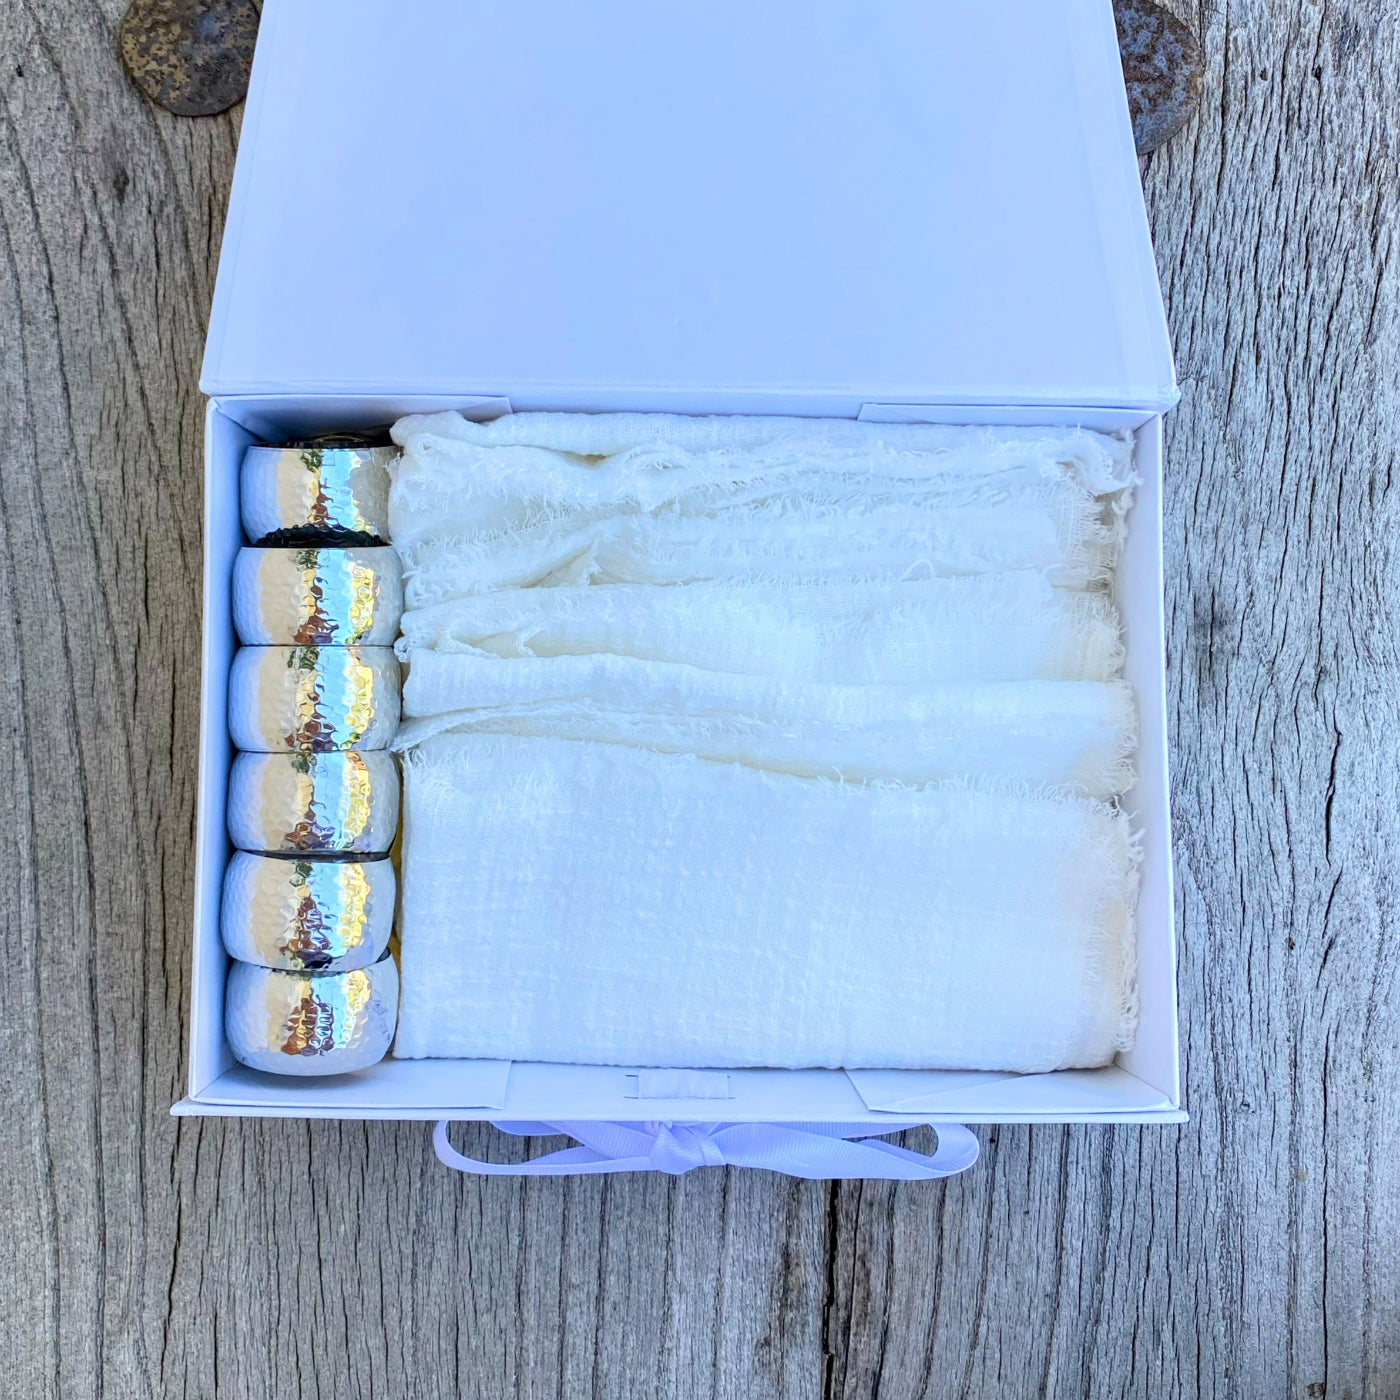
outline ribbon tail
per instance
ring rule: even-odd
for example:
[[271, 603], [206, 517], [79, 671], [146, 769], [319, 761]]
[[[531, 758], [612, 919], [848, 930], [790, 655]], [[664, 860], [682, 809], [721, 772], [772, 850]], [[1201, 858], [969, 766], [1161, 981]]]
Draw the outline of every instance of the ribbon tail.
[[963, 1172], [976, 1161], [980, 1147], [974, 1134], [959, 1124], [933, 1125], [940, 1138], [937, 1152], [928, 1156], [869, 1138], [856, 1141], [803, 1132], [780, 1125], [736, 1125], [714, 1135], [727, 1161], [736, 1166], [758, 1167], [812, 1180], [852, 1179], [935, 1180]]
[[921, 1164], [930, 1171], [931, 1179], [958, 1174], [974, 1165], [980, 1154], [980, 1141], [965, 1125], [950, 1123], [930, 1124], [938, 1140], [935, 1152], [929, 1155], [921, 1154], [875, 1138], [866, 1138], [856, 1144], [913, 1163]]
[[[652, 1165], [648, 1156], [624, 1158], [608, 1156], [586, 1146], [565, 1149], [522, 1163], [495, 1163], [469, 1157], [459, 1152], [451, 1145], [448, 1135], [449, 1120], [441, 1120], [434, 1127], [433, 1142], [436, 1155], [443, 1164], [455, 1170], [482, 1176], [552, 1176], [600, 1174], [633, 1170], [650, 1170]], [[548, 1131], [555, 1132], [558, 1128], [550, 1127]]]
[[[676, 1168], [659, 1163], [655, 1155], [656, 1137], [631, 1125], [604, 1121], [574, 1122], [514, 1122], [494, 1125], [518, 1136], [563, 1135], [575, 1138], [582, 1145], [561, 1150], [521, 1163], [494, 1163], [466, 1156], [452, 1146], [448, 1133], [451, 1120], [440, 1120], [434, 1128], [433, 1141], [436, 1155], [443, 1164], [455, 1170], [479, 1175], [546, 1176], [589, 1175], [635, 1171], [668, 1170], [675, 1174]], [[703, 1164], [698, 1160], [678, 1170]]]

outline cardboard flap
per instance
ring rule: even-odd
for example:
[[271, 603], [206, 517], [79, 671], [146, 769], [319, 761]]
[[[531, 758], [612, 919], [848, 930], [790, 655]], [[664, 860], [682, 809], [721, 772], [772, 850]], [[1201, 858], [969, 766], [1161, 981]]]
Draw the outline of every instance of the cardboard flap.
[[506, 1103], [512, 1066], [510, 1061], [463, 1060], [422, 1062], [416, 1069], [407, 1091], [396, 1071], [399, 1062], [390, 1059], [357, 1073], [319, 1078], [295, 1078], [266, 1074], [236, 1064], [197, 1095], [174, 1105], [175, 1114], [205, 1111], [209, 1106], [248, 1108], [273, 1115], [304, 1116], [338, 1115], [343, 1110], [347, 1116], [377, 1116], [388, 1109], [390, 1116], [414, 1116], [413, 1110], [426, 1108], [438, 1112], [445, 1106], [499, 1110]]
[[[1133, 1111], [1166, 1110], [1175, 1107], [1167, 1096], [1116, 1067], [1094, 1070], [1057, 1072], [1051, 1075], [1024, 1075], [971, 1071], [846, 1071], [867, 1109], [901, 1114], [926, 1113], [955, 1116], [962, 1111], [979, 1115], [1041, 1113], [1077, 1116], [1096, 1113], [1121, 1114], [1126, 1109]], [[1048, 1096], [1044, 1090], [1051, 1080], [1054, 1088]]]
[[1133, 150], [1110, 0], [885, 0], [875, 7], [848, 0], [715, 0], [704, 6], [553, 0], [267, 0], [234, 182], [202, 382], [208, 394], [402, 393], [503, 396], [519, 407], [638, 407], [736, 412], [760, 403], [856, 413], [862, 403], [1072, 404], [1162, 409], [1175, 400], [1171, 358]]

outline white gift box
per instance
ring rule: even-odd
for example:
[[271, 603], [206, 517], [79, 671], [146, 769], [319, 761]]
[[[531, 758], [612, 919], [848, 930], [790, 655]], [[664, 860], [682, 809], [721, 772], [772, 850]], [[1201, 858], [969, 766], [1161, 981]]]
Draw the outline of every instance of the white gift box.
[[[201, 384], [210, 399], [206, 428], [203, 696], [188, 1094], [176, 1113], [350, 1118], [764, 1122], [1015, 1121], [1180, 1122], [1165, 707], [1161, 543], [1161, 415], [1178, 397], [1126, 106], [1110, 0], [880, 0], [776, 0], [670, 7], [631, 1], [488, 0], [267, 0], [244, 122]], [[230, 575], [241, 544], [237, 469], [245, 445], [386, 422], [437, 407], [479, 416], [534, 409], [839, 416], [881, 421], [1061, 423], [1135, 431], [1141, 478], [1117, 586], [1140, 713], [1139, 785], [1126, 799], [1145, 840], [1139, 938], [1140, 1028], [1135, 1048], [1106, 1069], [1033, 1075], [929, 1071], [679, 1071], [476, 1061], [393, 1061], [339, 1079], [291, 1079], [255, 1073], [232, 1060], [221, 1019], [227, 965], [217, 922], [229, 849], [224, 811], [231, 758], [225, 706], [233, 651]]]

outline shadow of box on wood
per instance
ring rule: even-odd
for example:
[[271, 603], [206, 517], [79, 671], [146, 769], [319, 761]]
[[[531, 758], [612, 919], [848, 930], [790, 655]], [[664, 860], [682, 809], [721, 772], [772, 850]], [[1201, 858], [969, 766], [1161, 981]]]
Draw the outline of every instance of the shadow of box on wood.
[[1177, 133], [1193, 115], [1201, 97], [1204, 65], [1201, 47], [1193, 31], [1163, 7], [1148, 0], [1114, 0], [1117, 29], [1136, 150], [1141, 155], [1153, 151]]
[[259, 7], [251, 0], [133, 0], [123, 19], [117, 42], [123, 64], [132, 81], [151, 101], [179, 116], [217, 115], [243, 100], [246, 94], [260, 19]]

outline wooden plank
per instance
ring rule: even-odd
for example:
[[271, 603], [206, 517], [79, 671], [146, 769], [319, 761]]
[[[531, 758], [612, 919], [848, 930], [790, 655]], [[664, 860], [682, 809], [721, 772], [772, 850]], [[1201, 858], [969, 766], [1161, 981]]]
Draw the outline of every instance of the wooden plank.
[[0, 1151], [7, 1165], [5, 1322], [9, 1328], [0, 1391], [23, 1396], [149, 1392], [163, 1341], [154, 1301], [174, 1243], [173, 1184], [181, 1164], [163, 1111], [178, 1084], [187, 982], [199, 567], [199, 404], [192, 371], [211, 284], [212, 224], [232, 157], [236, 123], [160, 124], [120, 79], [110, 48], [114, 15], [78, 5], [3, 8], [0, 19], [4, 98], [0, 111], [0, 343], [0, 539], [6, 742], [4, 871], [4, 1091]]
[[[170, 1120], [183, 1072], [196, 730], [201, 408], [196, 376], [239, 117], [182, 121], [151, 109], [123, 82], [112, 47], [121, 1], [36, 0], [0, 9], [0, 681], [4, 720], [0, 1055], [0, 1222], [10, 1258], [0, 1290], [0, 1394], [693, 1397], [1185, 1395], [1387, 1397], [1400, 1392], [1400, 1276], [1389, 1264], [1400, 1212], [1395, 913], [1397, 662], [1394, 634], [1397, 305], [1393, 245], [1400, 8], [1212, 0], [1196, 10], [1212, 64], [1203, 119], [1151, 161], [1147, 187], [1186, 393], [1169, 424], [1168, 553], [1185, 1048], [1193, 1123], [1184, 1129], [984, 1128], [984, 1166], [942, 1186], [810, 1185], [749, 1172], [566, 1182], [469, 1181], [441, 1170], [419, 1125]], [[468, 1150], [519, 1154], [522, 1144], [463, 1127]]]
[[[177, 1395], [504, 1395], [709, 1396], [720, 1371], [735, 1395], [813, 1397], [820, 1395], [820, 1298], [824, 1281], [827, 1186], [713, 1171], [679, 1181], [650, 1177], [561, 1181], [463, 1178], [440, 1168], [421, 1126], [380, 1124], [186, 1123], [179, 1131], [198, 1136], [197, 1160], [180, 1173], [188, 1198], [168, 1277], [146, 1306], [169, 1340], [149, 1393]], [[524, 1144], [466, 1125], [454, 1131], [470, 1151], [518, 1161]]]

